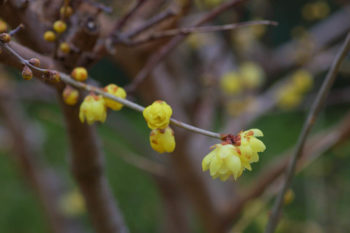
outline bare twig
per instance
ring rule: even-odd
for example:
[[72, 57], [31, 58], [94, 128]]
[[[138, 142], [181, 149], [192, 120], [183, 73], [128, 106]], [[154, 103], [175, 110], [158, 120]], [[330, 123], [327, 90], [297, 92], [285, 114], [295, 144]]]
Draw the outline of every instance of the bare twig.
[[[125, 88], [127, 92], [133, 92], [138, 86], [154, 69], [164, 58], [167, 55], [179, 44], [187, 37], [184, 35], [178, 35], [175, 37], [162, 47], [155, 53], [149, 58], [146, 64], [137, 75], [134, 79], [132, 83]], [[223, 12], [239, 4], [245, 0], [231, 0], [225, 3], [224, 3], [211, 11], [203, 17], [196, 23], [192, 26], [197, 27], [209, 21], [210, 21]]]
[[286, 174], [285, 182], [276, 200], [268, 223], [265, 232], [268, 233], [273, 233], [278, 223], [279, 217], [282, 207], [283, 198], [287, 190], [291, 184], [295, 170], [297, 162], [302, 153], [304, 146], [306, 140], [319, 113], [321, 109], [329, 91], [335, 79], [340, 66], [342, 61], [345, 57], [350, 49], [350, 34], [349, 32], [342, 47], [332, 65], [312, 106], [303, 127], [303, 129], [299, 137], [294, 154], [288, 166]]
[[167, 19], [171, 17], [176, 15], [174, 11], [170, 9], [167, 10], [156, 15], [132, 31], [125, 34], [127, 35], [124, 35], [128, 38], [132, 38], [138, 35], [146, 30]]
[[151, 42], [155, 40], [163, 39], [169, 37], [173, 37], [179, 35], [186, 35], [194, 33], [206, 33], [213, 32], [230, 30], [234, 30], [243, 27], [257, 25], [271, 25], [276, 26], [278, 22], [266, 20], [256, 20], [258, 21], [253, 21], [245, 22], [230, 24], [214, 26], [191, 27], [185, 28], [179, 28], [162, 31], [158, 32], [154, 32], [151, 34], [143, 38], [138, 39], [133, 41], [124, 41], [125, 44], [129, 46], [133, 46]]
[[137, 0], [136, 2], [128, 11], [121, 19], [119, 19], [114, 28], [114, 31], [118, 31], [122, 29], [123, 27], [127, 22], [132, 15], [148, 0]]

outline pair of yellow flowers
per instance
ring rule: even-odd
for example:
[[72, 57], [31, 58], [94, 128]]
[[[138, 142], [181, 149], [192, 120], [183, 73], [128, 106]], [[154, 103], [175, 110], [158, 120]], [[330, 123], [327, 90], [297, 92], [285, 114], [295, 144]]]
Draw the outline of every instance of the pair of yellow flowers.
[[[80, 106], [79, 118], [82, 123], [86, 122], [91, 125], [96, 121], [105, 122], [107, 115], [106, 107], [116, 111], [122, 109], [123, 105], [117, 102], [107, 98], [105, 98], [100, 95], [91, 94], [86, 96], [84, 100]], [[126, 98], [126, 93], [124, 89], [114, 84], [109, 84], [103, 89], [108, 93], [117, 97]]]

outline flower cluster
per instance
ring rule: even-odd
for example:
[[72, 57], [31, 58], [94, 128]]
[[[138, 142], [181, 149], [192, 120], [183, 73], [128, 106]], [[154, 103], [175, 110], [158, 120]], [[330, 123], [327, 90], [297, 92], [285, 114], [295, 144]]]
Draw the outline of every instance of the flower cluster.
[[297, 107], [301, 102], [305, 94], [312, 88], [313, 84], [313, 80], [312, 76], [308, 71], [304, 70], [297, 70], [292, 76], [290, 80], [278, 91], [277, 95], [278, 105], [280, 108], [288, 110]]
[[240, 177], [245, 169], [252, 170], [251, 163], [257, 162], [259, 161], [259, 157], [258, 153], [265, 151], [266, 147], [262, 141], [255, 137], [262, 137], [263, 133], [258, 129], [251, 129], [240, 133], [236, 136], [230, 135], [223, 137], [224, 142], [213, 146], [214, 149], [208, 154], [204, 158], [202, 162], [202, 170], [205, 171], [209, 170], [211, 175], [214, 179], [219, 178], [223, 181], [227, 180], [231, 175], [235, 180]]
[[160, 153], [168, 152], [169, 153], [175, 150], [175, 141], [174, 134], [173, 130], [169, 126], [170, 120], [172, 113], [172, 108], [164, 101], [159, 100], [154, 102], [149, 106], [144, 109], [143, 114], [148, 126], [152, 130], [150, 134], [150, 143], [152, 148], [156, 151]]
[[[100, 95], [96, 96], [95, 94], [91, 94], [86, 96], [80, 107], [80, 111], [79, 116], [81, 122], [84, 123], [86, 119], [88, 124], [92, 124], [96, 121], [105, 122], [107, 115], [107, 108], [117, 111], [122, 109], [123, 105], [116, 101], [103, 97]], [[119, 98], [126, 99], [126, 93], [124, 89], [114, 84], [109, 84], [104, 88], [105, 92], [115, 96]], [[74, 105], [76, 100], [79, 96], [76, 96], [75, 90], [71, 90], [66, 88], [63, 93], [63, 97], [66, 104], [70, 105]]]
[[263, 83], [265, 75], [264, 71], [258, 64], [251, 62], [245, 62], [238, 67], [240, 68], [236, 71], [231, 71], [226, 73], [221, 77], [220, 82], [220, 86], [224, 93], [228, 95], [234, 95], [239, 94], [242, 90], [247, 89], [254, 89], [259, 87]]
[[60, 13], [61, 19], [55, 21], [52, 25], [52, 30], [47, 30], [44, 34], [43, 36], [44, 40], [49, 41], [47, 42], [52, 42], [56, 41], [57, 37], [57, 35], [59, 35], [65, 32], [67, 28], [67, 25], [64, 19], [69, 17], [72, 13], [72, 8], [69, 6], [64, 6], [60, 9]]

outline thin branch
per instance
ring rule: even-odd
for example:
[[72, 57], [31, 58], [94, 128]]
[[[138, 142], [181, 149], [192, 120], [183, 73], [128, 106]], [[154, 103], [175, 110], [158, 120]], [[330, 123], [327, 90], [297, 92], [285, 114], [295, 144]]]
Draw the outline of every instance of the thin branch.
[[164, 39], [164, 38], [173, 37], [179, 35], [188, 35], [194, 33], [207, 33], [221, 31], [234, 30], [242, 27], [258, 25], [271, 25], [276, 26], [278, 22], [266, 20], [256, 20], [258, 21], [253, 21], [245, 22], [230, 24], [215, 26], [207, 26], [197, 27], [179, 28], [162, 31], [158, 32], [154, 32], [151, 34], [143, 38], [138, 39], [133, 41], [127, 42], [124, 41], [125, 44], [129, 46], [133, 46], [151, 42], [155, 40]]
[[139, 169], [156, 177], [165, 178], [167, 177], [167, 168], [163, 165], [159, 163], [146, 158], [139, 155], [130, 151], [125, 150], [120, 148], [121, 147], [115, 148], [115, 142], [111, 140], [106, 140], [105, 138], [104, 142], [109, 144], [107, 145], [112, 146], [113, 146], [115, 150], [119, 152], [117, 156], [121, 158], [122, 160], [130, 165]]
[[[136, 111], [143, 112], [144, 107], [126, 99], [120, 98], [106, 92], [102, 89], [85, 83], [79, 82], [73, 79], [68, 75], [64, 73], [59, 72], [61, 80], [65, 83], [73, 86], [80, 89], [91, 91], [118, 102]], [[214, 138], [221, 139], [221, 134], [205, 130], [185, 123], [175, 119], [171, 117], [170, 122], [175, 125], [193, 132], [205, 135]], [[46, 69], [39, 68], [31, 64], [20, 55], [7, 44], [4, 44], [0, 42], [0, 46], [7, 52], [16, 57], [23, 65], [27, 65], [32, 69], [42, 73], [43, 75], [53, 71]]]
[[[139, 72], [130, 85], [126, 86], [126, 91], [131, 92], [135, 91], [136, 89], [144, 80], [164, 58], [167, 55], [179, 44], [186, 38], [186, 35], [178, 35], [175, 37], [162, 47], [155, 53], [149, 58], [145, 66]], [[197, 27], [209, 21], [210, 21], [223, 12], [243, 2], [245, 0], [231, 0], [226, 2], [214, 9], [204, 16], [197, 22], [192, 27]]]
[[288, 166], [286, 174], [285, 182], [276, 200], [268, 223], [265, 232], [268, 233], [273, 233], [278, 223], [283, 201], [284, 196], [287, 190], [291, 185], [295, 170], [297, 162], [302, 153], [304, 146], [306, 140], [319, 113], [324, 103], [328, 93], [336, 77], [338, 71], [340, 67], [341, 63], [347, 54], [350, 49], [350, 34], [349, 32], [341, 49], [337, 55], [326, 77], [310, 110], [307, 118], [304, 124], [303, 129], [299, 137], [294, 154]]
[[167, 10], [156, 15], [134, 30], [130, 32], [126, 33], [125, 37], [126, 36], [128, 38], [132, 38], [140, 34], [141, 33], [167, 19], [176, 15], [174, 11], [170, 9]]
[[118, 31], [122, 29], [125, 24], [126, 24], [129, 19], [146, 1], [147, 0], [137, 0], [135, 4], [131, 7], [125, 15], [120, 19], [118, 21], [114, 28], [114, 31]]

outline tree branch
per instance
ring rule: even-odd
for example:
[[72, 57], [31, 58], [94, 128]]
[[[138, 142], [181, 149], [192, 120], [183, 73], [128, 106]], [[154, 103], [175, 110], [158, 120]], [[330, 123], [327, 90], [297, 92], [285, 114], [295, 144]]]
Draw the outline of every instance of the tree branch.
[[305, 122], [301, 133], [297, 142], [295, 151], [286, 171], [286, 175], [285, 182], [280, 192], [277, 197], [267, 226], [265, 232], [268, 233], [272, 233], [274, 232], [279, 220], [279, 216], [282, 208], [282, 204], [285, 193], [291, 184], [295, 170], [297, 162], [302, 153], [304, 146], [306, 140], [319, 113], [325, 101], [327, 95], [335, 79], [341, 63], [347, 54], [350, 49], [350, 34], [349, 32], [342, 47], [334, 61], [325, 79], [311, 108], [307, 118]]
[[[167, 55], [179, 44], [187, 37], [184, 35], [178, 35], [172, 39], [152, 55], [151, 55], [146, 64], [139, 72], [130, 85], [126, 86], [126, 91], [131, 92], [135, 91], [136, 89], [144, 80], [165, 57]], [[210, 21], [223, 12], [243, 2], [245, 0], [231, 0], [226, 2], [214, 9], [204, 16], [196, 23], [192, 26], [197, 27], [207, 22]]]

